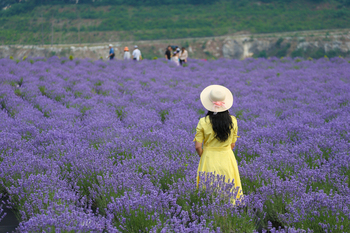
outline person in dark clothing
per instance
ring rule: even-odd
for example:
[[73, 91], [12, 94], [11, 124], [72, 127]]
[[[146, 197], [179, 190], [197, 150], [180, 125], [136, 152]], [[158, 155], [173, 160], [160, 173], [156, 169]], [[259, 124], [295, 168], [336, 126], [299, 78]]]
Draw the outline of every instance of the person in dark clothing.
[[169, 45], [165, 53], [165, 57], [167, 60], [171, 60], [171, 51], [172, 49], [170, 45]]
[[114, 51], [113, 46], [112, 44], [109, 44], [110, 51], [109, 52], [109, 56], [106, 58], [110, 58], [108, 59], [113, 60], [115, 55]]

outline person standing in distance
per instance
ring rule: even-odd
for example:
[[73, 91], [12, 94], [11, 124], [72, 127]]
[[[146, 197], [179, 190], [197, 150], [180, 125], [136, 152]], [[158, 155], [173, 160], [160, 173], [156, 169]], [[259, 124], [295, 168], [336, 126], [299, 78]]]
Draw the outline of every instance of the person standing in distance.
[[188, 53], [186, 49], [184, 48], [186, 47], [182, 47], [179, 58], [180, 60], [180, 65], [182, 65], [182, 63], [187, 63]]
[[169, 45], [165, 53], [165, 58], [170, 61], [171, 59], [171, 53], [172, 49], [170, 45]]
[[141, 51], [139, 50], [137, 45], [135, 45], [134, 48], [135, 48], [132, 54], [133, 56], [133, 60], [138, 60], [136, 61], [142, 60], [142, 58]]
[[113, 45], [111, 44], [109, 44], [109, 50], [110, 48], [109, 55], [107, 58], [110, 58], [108, 59], [113, 60], [115, 55]]
[[171, 59], [176, 65], [177, 66], [181, 65], [179, 63], [179, 53], [176, 51], [173, 52], [173, 57]]
[[230, 115], [229, 110], [233, 104], [233, 96], [230, 90], [223, 86], [219, 85], [210, 85], [203, 90], [200, 95], [201, 102], [204, 108], [208, 110], [207, 115], [199, 120], [196, 130], [196, 134], [194, 140], [195, 144], [195, 148], [200, 158], [197, 173], [197, 187], [198, 187], [201, 173], [214, 173], [225, 176], [225, 182], [232, 182], [233, 180], [237, 191], [236, 197], [232, 200], [234, 205], [236, 200], [241, 198], [243, 195], [240, 177], [237, 162], [233, 150], [238, 137], [237, 134], [238, 131], [237, 120], [234, 116]]
[[125, 60], [129, 60], [131, 57], [128, 47], [125, 47], [124, 50], [124, 55], [123, 59]]

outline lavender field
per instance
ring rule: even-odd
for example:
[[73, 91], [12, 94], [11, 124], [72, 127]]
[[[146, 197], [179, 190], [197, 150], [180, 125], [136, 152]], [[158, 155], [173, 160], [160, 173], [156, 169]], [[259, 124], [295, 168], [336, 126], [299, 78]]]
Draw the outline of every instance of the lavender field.
[[[34, 58], [23, 61], [0, 59], [0, 193], [1, 200], [0, 219], [4, 219], [6, 205], [11, 207], [20, 221], [18, 232], [311, 232], [350, 232], [350, 227], [350, 102], [350, 62], [341, 58], [313, 60], [271, 59], [224, 60], [208, 61], [190, 60], [188, 67], [176, 67], [161, 60], [140, 62], [72, 60], [53, 57], [46, 59]], [[234, 104], [230, 111], [238, 120], [239, 136], [234, 152], [238, 162], [245, 198], [243, 203], [233, 206], [229, 200], [231, 186], [214, 175], [209, 175], [197, 190], [195, 180], [199, 158], [195, 153], [193, 140], [198, 119], [206, 114], [199, 100], [201, 90], [211, 84], [225, 85], [233, 92]]]

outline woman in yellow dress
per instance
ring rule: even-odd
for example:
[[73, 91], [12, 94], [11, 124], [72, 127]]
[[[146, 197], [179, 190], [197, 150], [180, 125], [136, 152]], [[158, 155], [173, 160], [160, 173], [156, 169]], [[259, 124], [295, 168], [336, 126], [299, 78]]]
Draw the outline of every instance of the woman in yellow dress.
[[225, 182], [231, 182], [234, 180], [235, 185], [238, 190], [237, 199], [243, 196], [241, 184], [238, 167], [233, 150], [238, 137], [237, 135], [238, 129], [236, 117], [230, 115], [228, 109], [233, 105], [233, 96], [229, 89], [223, 86], [217, 85], [212, 85], [207, 87], [201, 92], [200, 97], [202, 105], [208, 110], [207, 116], [200, 119], [196, 129], [195, 144], [195, 148], [200, 158], [197, 174], [197, 187], [199, 183], [200, 172], [210, 172], [225, 176]]

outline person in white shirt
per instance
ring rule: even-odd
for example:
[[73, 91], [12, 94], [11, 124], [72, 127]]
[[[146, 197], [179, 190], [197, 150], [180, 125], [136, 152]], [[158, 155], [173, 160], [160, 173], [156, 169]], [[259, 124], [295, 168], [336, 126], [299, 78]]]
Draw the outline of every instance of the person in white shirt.
[[175, 50], [173, 56], [171, 59], [176, 65], [177, 66], [181, 65], [179, 63], [179, 52], [178, 54]]
[[179, 58], [180, 62], [180, 65], [182, 65], [182, 63], [187, 63], [188, 53], [186, 49], [184, 48], [186, 47], [182, 47]]
[[123, 56], [124, 60], [129, 60], [131, 56], [129, 51], [128, 47], [125, 47], [124, 50], [124, 58]]
[[141, 51], [139, 50], [137, 45], [135, 45], [135, 48], [132, 54], [133, 56], [133, 60], [138, 60], [136, 61], [142, 60], [142, 58]]

